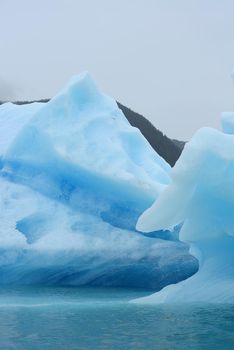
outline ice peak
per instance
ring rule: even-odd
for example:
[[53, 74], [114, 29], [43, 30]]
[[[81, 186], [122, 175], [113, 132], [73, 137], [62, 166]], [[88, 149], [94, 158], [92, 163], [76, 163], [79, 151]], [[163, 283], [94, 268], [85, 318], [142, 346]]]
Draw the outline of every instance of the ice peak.
[[62, 96], [66, 96], [69, 100], [78, 105], [81, 107], [86, 106], [97, 101], [99, 97], [100, 99], [101, 94], [96, 85], [96, 84], [89, 73], [88, 72], [84, 72], [80, 74], [73, 76], [68, 82], [59, 94], [55, 96], [56, 97], [52, 100], [56, 99], [56, 100]]
[[227, 134], [234, 134], [234, 112], [223, 112], [221, 115], [221, 120], [223, 132]]

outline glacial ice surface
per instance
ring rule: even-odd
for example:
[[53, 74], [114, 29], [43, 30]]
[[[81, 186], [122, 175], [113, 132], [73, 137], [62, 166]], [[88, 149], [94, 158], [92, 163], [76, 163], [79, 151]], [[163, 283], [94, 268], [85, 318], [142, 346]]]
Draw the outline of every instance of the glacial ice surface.
[[148, 237], [136, 231], [135, 226], [139, 215], [152, 204], [159, 194], [170, 182], [170, 167], [150, 146], [138, 129], [131, 127], [113, 99], [101, 93], [89, 75], [85, 73], [72, 79], [64, 89], [48, 103], [37, 103], [19, 106], [8, 103], [0, 106], [0, 268], [0, 284], [16, 283], [25, 284], [38, 283], [51, 284], [113, 286], [124, 287], [135, 287], [158, 290], [170, 283], [174, 283], [188, 277], [197, 270], [197, 260], [188, 253], [188, 245], [180, 242], [167, 231], [154, 232], [153, 237]]
[[181, 156], [171, 174], [173, 180], [162, 193], [154, 204], [141, 215], [137, 224], [138, 229], [147, 232], [163, 229], [169, 229], [179, 223], [183, 223], [180, 233], [181, 240], [191, 244], [191, 251], [199, 260], [199, 271], [194, 275], [186, 280], [176, 284], [167, 286], [159, 292], [135, 302], [150, 303], [204, 302], [213, 303], [234, 303], [234, 297], [234, 164], [234, 113], [226, 113], [222, 115], [223, 132], [209, 128], [203, 128], [196, 132], [191, 141], [187, 143]]

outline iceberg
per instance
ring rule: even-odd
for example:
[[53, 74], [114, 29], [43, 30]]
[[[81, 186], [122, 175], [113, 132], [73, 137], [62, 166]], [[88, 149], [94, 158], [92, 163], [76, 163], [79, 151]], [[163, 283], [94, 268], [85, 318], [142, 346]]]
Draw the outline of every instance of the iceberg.
[[151, 147], [138, 130], [130, 125], [114, 100], [101, 92], [87, 72], [71, 79], [62, 91], [47, 103], [36, 103], [18, 106], [8, 103], [0, 107], [0, 234], [0, 284], [31, 284], [36, 283], [51, 284], [129, 287], [159, 290], [169, 283], [175, 283], [188, 277], [195, 273], [198, 267], [197, 260], [189, 254], [189, 247], [177, 238], [180, 227], [176, 227], [172, 235], [169, 231], [156, 231], [151, 237], [136, 230], [136, 222], [144, 210], [152, 205], [161, 192], [171, 181], [171, 168]]
[[183, 303], [187, 302], [194, 303], [200, 302], [213, 303], [234, 303], [234, 297], [234, 174], [234, 113], [227, 112], [222, 115], [223, 132], [210, 128], [202, 128], [196, 132], [191, 141], [187, 143], [183, 152], [175, 167], [171, 173], [172, 181], [159, 196], [156, 202], [140, 216], [137, 225], [138, 229], [147, 232], [163, 229], [171, 229], [179, 223], [183, 223], [179, 235], [181, 240], [190, 244], [191, 248], [190, 252], [199, 260], [199, 269], [197, 273], [184, 281], [167, 286], [159, 292], [135, 302], [150, 303]]

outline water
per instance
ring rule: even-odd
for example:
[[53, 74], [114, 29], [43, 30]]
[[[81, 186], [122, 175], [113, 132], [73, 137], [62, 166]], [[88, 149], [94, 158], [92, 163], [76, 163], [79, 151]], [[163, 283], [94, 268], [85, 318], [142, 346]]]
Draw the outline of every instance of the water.
[[13, 349], [22, 350], [131, 350], [153, 350], [158, 349], [162, 350], [187, 349], [192, 350], [209, 349], [234, 349], [234, 305], [196, 305], [170, 306], [166, 305], [160, 306], [139, 305], [128, 303], [129, 300], [148, 294], [143, 292], [124, 290], [108, 290], [89, 288], [67, 288], [24, 287], [20, 288], [0, 288], [0, 350], [7, 350]]

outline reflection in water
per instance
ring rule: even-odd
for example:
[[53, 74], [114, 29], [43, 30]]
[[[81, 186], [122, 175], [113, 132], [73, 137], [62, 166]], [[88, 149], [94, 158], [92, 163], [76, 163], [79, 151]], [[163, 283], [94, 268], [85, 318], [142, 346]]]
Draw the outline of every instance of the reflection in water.
[[125, 290], [108, 290], [88, 288], [30, 288], [0, 289], [0, 350], [27, 350], [68, 350], [78, 349], [91, 350], [121, 350], [190, 349], [234, 349], [234, 305], [213, 305], [159, 306], [131, 304], [127, 301], [144, 295], [147, 293]]

